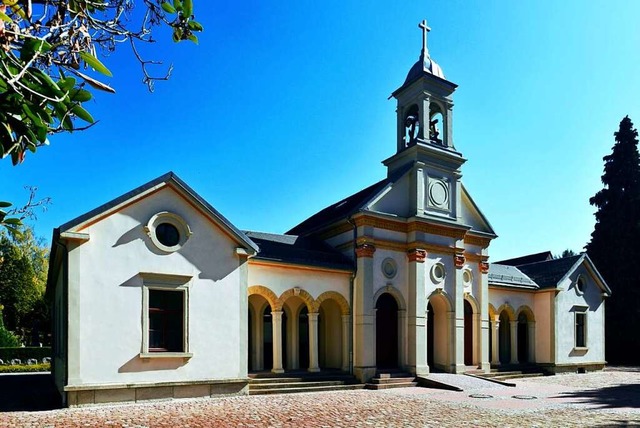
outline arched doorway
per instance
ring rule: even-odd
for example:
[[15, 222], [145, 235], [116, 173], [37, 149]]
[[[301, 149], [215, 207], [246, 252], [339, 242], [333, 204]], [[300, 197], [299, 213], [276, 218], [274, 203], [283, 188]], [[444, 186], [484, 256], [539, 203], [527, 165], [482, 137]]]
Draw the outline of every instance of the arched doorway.
[[499, 317], [500, 321], [499, 330], [499, 359], [502, 364], [509, 364], [511, 359], [511, 341], [510, 324], [510, 320], [508, 315], [506, 311], [502, 311]]
[[378, 299], [376, 303], [376, 364], [378, 368], [396, 368], [398, 365], [398, 306], [394, 297], [388, 293], [383, 293]]
[[464, 300], [464, 364], [468, 366], [473, 365], [473, 309], [470, 303], [466, 300]]
[[527, 316], [523, 312], [518, 316], [517, 333], [517, 351], [518, 361], [521, 363], [525, 363], [529, 362], [529, 349], [528, 320]]
[[334, 299], [327, 299], [320, 303], [318, 320], [319, 340], [319, 364], [321, 368], [341, 369], [343, 365], [342, 358], [342, 346], [343, 340], [342, 333], [342, 317], [340, 307]]

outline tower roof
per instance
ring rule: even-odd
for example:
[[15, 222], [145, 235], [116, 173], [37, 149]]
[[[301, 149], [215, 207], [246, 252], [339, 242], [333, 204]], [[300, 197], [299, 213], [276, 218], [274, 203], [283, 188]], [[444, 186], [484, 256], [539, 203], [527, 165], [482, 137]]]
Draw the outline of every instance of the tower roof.
[[418, 61], [411, 68], [405, 80], [405, 84], [409, 83], [418, 78], [424, 75], [424, 73], [428, 73], [440, 78], [445, 79], [444, 73], [442, 69], [430, 56], [427, 43], [427, 35], [430, 30], [425, 19], [419, 25], [423, 32], [423, 44], [421, 53]]

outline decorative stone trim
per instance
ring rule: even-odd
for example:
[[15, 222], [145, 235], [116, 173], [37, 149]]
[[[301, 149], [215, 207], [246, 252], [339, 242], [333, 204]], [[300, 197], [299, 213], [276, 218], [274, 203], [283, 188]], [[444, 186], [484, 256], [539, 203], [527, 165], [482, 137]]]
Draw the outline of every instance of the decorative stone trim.
[[341, 315], [350, 315], [350, 308], [348, 303], [346, 299], [339, 293], [335, 291], [328, 291], [323, 293], [316, 299], [314, 304], [317, 313], [322, 303], [326, 300], [334, 300], [339, 306], [341, 311]]
[[456, 254], [454, 257], [454, 263], [456, 268], [460, 268], [464, 267], [466, 260], [464, 255], [462, 254]]
[[491, 239], [491, 238], [476, 236], [468, 234], [464, 236], [464, 243], [466, 244], [478, 246], [482, 248], [486, 248], [490, 245]]
[[268, 288], [264, 286], [258, 285], [248, 287], [248, 296], [254, 295], [259, 295], [266, 299], [269, 304], [272, 311], [275, 311], [278, 306], [278, 297], [273, 291]]
[[375, 246], [371, 244], [361, 244], [356, 247], [355, 251], [357, 258], [361, 258], [365, 257], [372, 258], [376, 250]]
[[444, 226], [420, 222], [414, 221], [415, 222], [408, 223], [407, 232], [413, 232], [415, 231], [430, 234], [449, 237], [457, 239], [462, 239], [465, 237], [467, 230], [465, 229], [457, 229]]
[[427, 251], [426, 251], [422, 249], [411, 249], [407, 251], [407, 255], [409, 260], [409, 262], [414, 262], [423, 263], [426, 259], [427, 255]]

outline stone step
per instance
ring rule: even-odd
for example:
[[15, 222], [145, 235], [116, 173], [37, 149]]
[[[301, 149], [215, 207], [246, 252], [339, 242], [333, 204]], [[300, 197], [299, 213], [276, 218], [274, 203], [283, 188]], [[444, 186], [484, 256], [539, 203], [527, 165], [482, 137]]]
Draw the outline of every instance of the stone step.
[[544, 373], [537, 372], [535, 373], [525, 373], [515, 374], [517, 373], [512, 374], [495, 376], [493, 379], [500, 380], [508, 379], [523, 378], [541, 377], [544, 376]]
[[320, 386], [314, 386], [312, 382], [307, 382], [302, 386], [294, 388], [282, 388], [258, 389], [249, 388], [249, 395], [283, 394], [288, 393], [318, 392], [331, 391], [337, 391], [363, 389], [366, 385], [362, 384], [334, 385]]
[[402, 377], [380, 378], [372, 378], [370, 382], [370, 383], [379, 384], [386, 384], [405, 383], [409, 383], [415, 381], [415, 377], [411, 376], [409, 377]]
[[249, 388], [251, 390], [274, 389], [278, 388], [285, 389], [294, 389], [308, 387], [317, 387], [332, 386], [347, 385], [348, 383], [339, 380], [337, 381], [318, 381], [308, 382], [310, 381], [302, 382], [272, 382], [250, 383]]
[[297, 377], [273, 377], [251, 378], [249, 380], [250, 385], [254, 384], [269, 383], [282, 383], [305, 382], [317, 382], [332, 381], [355, 382], [355, 377], [351, 375], [333, 376], [328, 375], [326, 376], [317, 376], [309, 377], [311, 376]]
[[367, 383], [365, 386], [366, 389], [377, 390], [399, 388], [416, 387], [419, 383], [414, 381], [408, 381], [410, 382], [405, 382], [383, 383]]
[[379, 371], [377, 372], [375, 377], [374, 378], [386, 379], [391, 378], [404, 378], [413, 377], [411, 374], [404, 371], [398, 370], [394, 370], [390, 371]]

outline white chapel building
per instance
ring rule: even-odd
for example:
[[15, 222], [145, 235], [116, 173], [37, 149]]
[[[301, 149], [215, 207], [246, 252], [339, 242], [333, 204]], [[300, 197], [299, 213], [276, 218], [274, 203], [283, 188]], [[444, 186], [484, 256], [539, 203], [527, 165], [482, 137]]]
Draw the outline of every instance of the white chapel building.
[[388, 146], [396, 152], [383, 162], [388, 172], [380, 181], [318, 212], [283, 235], [241, 231], [172, 172], [164, 175], [54, 229], [47, 291], [54, 301], [54, 342], [53, 375], [65, 405], [246, 393], [250, 372], [322, 371], [329, 370], [351, 373], [365, 383], [383, 369], [397, 369], [422, 378], [433, 372], [489, 371], [492, 366], [533, 364], [549, 372], [601, 369], [604, 365], [604, 302], [611, 292], [586, 253], [558, 260], [544, 253], [489, 264], [489, 250], [496, 233], [460, 180], [465, 159], [453, 142], [453, 98], [457, 85], [447, 80], [427, 49], [427, 26], [423, 23], [424, 40], [421, 55], [400, 87], [391, 94], [397, 101], [397, 139]]

